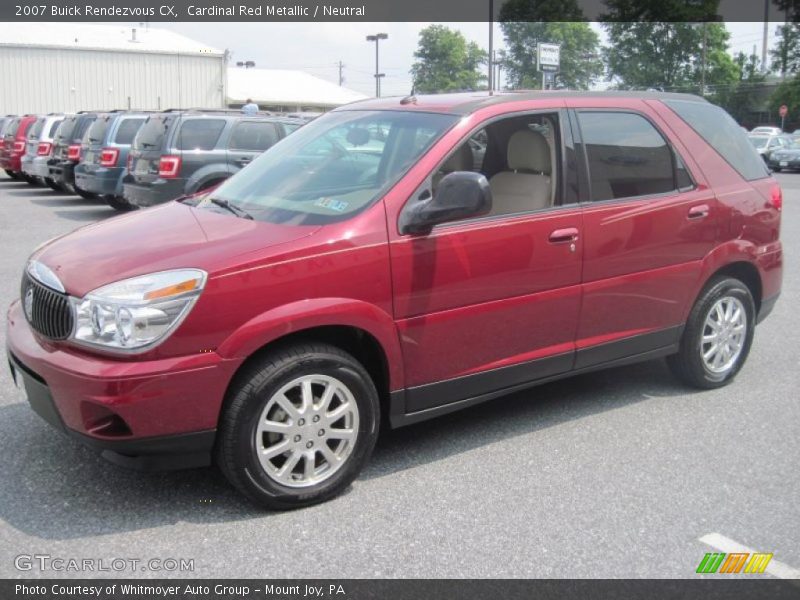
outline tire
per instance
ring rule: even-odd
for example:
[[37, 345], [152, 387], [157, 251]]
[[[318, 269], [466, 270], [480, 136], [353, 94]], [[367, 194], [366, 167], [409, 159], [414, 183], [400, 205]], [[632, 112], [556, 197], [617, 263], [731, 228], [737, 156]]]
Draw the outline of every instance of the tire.
[[109, 205], [116, 210], [120, 212], [128, 212], [140, 209], [139, 207], [127, 201], [124, 197], [111, 195], [107, 195], [103, 197]]
[[[674, 375], [685, 384], [702, 389], [715, 389], [730, 383], [745, 363], [753, 340], [756, 316], [755, 302], [749, 289], [738, 279], [727, 277], [717, 277], [709, 282], [693, 307], [682, 336], [679, 352], [666, 359]], [[723, 347], [732, 351], [726, 358], [724, 352], [712, 354], [711, 359], [722, 354], [722, 359], [718, 365], [709, 360], [705, 360], [703, 355], [712, 351], [715, 341], [704, 340], [703, 336], [715, 335], [708, 320], [718, 321], [718, 317], [723, 316], [723, 323], [728, 316], [726, 309], [729, 305], [734, 316], [737, 310], [743, 311], [744, 323], [731, 319], [734, 323], [730, 326], [723, 326]], [[718, 308], [722, 309], [724, 316], [717, 312]], [[740, 338], [736, 332], [740, 332]]]
[[44, 180], [45, 184], [55, 191], [59, 192], [63, 192], [64, 190], [62, 186], [50, 177], [45, 177]]
[[22, 174], [24, 179], [29, 185], [34, 186], [40, 186], [41, 182], [39, 178], [34, 176], [30, 176], [26, 174]]
[[[339, 494], [356, 478], [372, 453], [379, 429], [380, 413], [378, 396], [374, 383], [362, 365], [349, 354], [333, 346], [311, 342], [284, 347], [268, 354], [238, 375], [229, 392], [218, 430], [216, 460], [228, 480], [251, 500], [265, 508], [281, 510], [307, 506], [325, 501]], [[270, 448], [279, 450], [285, 446], [287, 450], [267, 458], [258, 449]], [[320, 406], [328, 389], [333, 389], [328, 411]], [[310, 404], [302, 402], [302, 390], [310, 389], [313, 400]], [[345, 412], [330, 422], [325, 417], [338, 410]], [[273, 424], [270, 432], [259, 431], [259, 424]], [[349, 427], [355, 439], [341, 439]], [[290, 400], [294, 415], [284, 408]], [[288, 431], [275, 432], [276, 423]], [[342, 461], [326, 459], [334, 455], [339, 455]], [[314, 378], [308, 389], [302, 382]], [[327, 456], [323, 453], [322, 446], [327, 446]], [[309, 463], [312, 470], [310, 477], [307, 471]]]
[[18, 180], [19, 178], [19, 174], [13, 171], [6, 169], [5, 172], [10, 179], [14, 180]]

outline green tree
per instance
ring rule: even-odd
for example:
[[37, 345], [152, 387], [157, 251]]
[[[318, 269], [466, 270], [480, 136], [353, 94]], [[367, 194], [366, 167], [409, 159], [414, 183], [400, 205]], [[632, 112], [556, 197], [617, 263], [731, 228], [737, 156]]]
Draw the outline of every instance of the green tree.
[[773, 115], [777, 115], [780, 106], [784, 104], [788, 107], [787, 121], [792, 122], [797, 122], [800, 117], [800, 73], [777, 86], [775, 90], [771, 95], [769, 101], [769, 110]]
[[545, 22], [501, 21], [501, 28], [504, 35], [506, 46], [503, 63], [509, 87], [516, 88], [537, 89], [541, 87], [541, 73], [537, 70], [536, 59], [537, 43], [554, 43], [560, 45], [560, 67], [556, 82], [557, 87], [573, 89], [588, 89], [591, 84], [603, 74], [603, 65], [599, 55], [599, 37], [586, 22]]
[[756, 54], [747, 55], [740, 51], [733, 59], [737, 72], [737, 79], [735, 83], [725, 86], [720, 86], [714, 89], [710, 99], [724, 108], [741, 124], [749, 121], [753, 112], [757, 110], [758, 106], [763, 100], [765, 76], [761, 71], [761, 62]]
[[432, 25], [420, 31], [418, 48], [414, 55], [416, 60], [411, 69], [415, 92], [428, 93], [478, 89], [486, 78], [485, 74], [481, 73], [480, 66], [486, 63], [487, 55], [475, 42], [467, 42], [462, 33], [440, 25]]
[[771, 66], [773, 71], [780, 73], [784, 75], [794, 73], [800, 70], [800, 24], [796, 23], [789, 23], [778, 27], [776, 32], [778, 36], [777, 44], [770, 52], [772, 61]]

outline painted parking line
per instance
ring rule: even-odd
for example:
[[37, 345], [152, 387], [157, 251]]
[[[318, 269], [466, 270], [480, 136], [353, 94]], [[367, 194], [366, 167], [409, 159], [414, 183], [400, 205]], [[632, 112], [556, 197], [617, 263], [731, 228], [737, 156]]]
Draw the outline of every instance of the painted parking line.
[[[745, 553], [754, 554], [758, 551], [737, 542], [718, 533], [710, 533], [699, 538], [699, 541], [721, 552], [728, 553]], [[781, 579], [791, 579], [800, 580], [800, 570], [794, 568], [775, 560], [770, 560], [764, 572]]]

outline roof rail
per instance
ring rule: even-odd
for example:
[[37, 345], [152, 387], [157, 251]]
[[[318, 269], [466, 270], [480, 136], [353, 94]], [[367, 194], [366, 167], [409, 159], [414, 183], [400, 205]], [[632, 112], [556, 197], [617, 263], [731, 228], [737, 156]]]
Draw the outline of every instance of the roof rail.
[[161, 111], [166, 113], [173, 112], [202, 112], [225, 113], [241, 113], [241, 109], [217, 108], [211, 108], [193, 107], [188, 108], [171, 108]]

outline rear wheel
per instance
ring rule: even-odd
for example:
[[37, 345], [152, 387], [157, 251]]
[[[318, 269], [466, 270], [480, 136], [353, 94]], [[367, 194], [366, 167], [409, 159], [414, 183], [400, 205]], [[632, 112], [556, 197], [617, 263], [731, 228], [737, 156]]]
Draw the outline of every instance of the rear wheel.
[[23, 174], [22, 176], [25, 181], [30, 185], [35, 186], [40, 186], [41, 182], [39, 178], [34, 176], [31, 176], [27, 174]]
[[75, 193], [85, 199], [90, 200], [96, 200], [100, 198], [98, 194], [91, 192], [86, 191], [81, 189], [74, 185], [71, 186]]
[[711, 389], [723, 386], [730, 382], [744, 365], [752, 343], [755, 325], [755, 304], [749, 289], [739, 280], [726, 276], [710, 281], [692, 309], [684, 331], [678, 353], [668, 357], [668, 364], [675, 375], [686, 384], [703, 389]]
[[107, 195], [103, 197], [109, 205], [116, 210], [122, 212], [127, 212], [139, 209], [139, 207], [127, 201], [124, 197], [112, 195]]
[[7, 169], [5, 169], [5, 172], [9, 178], [16, 180], [19, 179], [19, 175], [15, 172]]
[[287, 509], [305, 506], [328, 500], [342, 491], [355, 479], [370, 456], [377, 438], [379, 419], [378, 395], [372, 380], [362, 365], [348, 353], [327, 344], [308, 343], [294, 345], [269, 354], [240, 375], [229, 396], [229, 401], [221, 419], [216, 460], [231, 483], [255, 502], [269, 509]]

